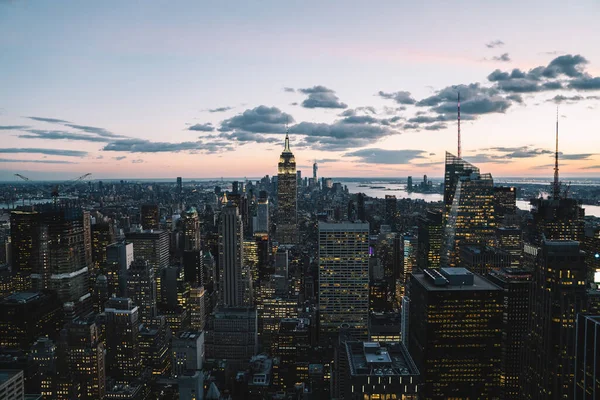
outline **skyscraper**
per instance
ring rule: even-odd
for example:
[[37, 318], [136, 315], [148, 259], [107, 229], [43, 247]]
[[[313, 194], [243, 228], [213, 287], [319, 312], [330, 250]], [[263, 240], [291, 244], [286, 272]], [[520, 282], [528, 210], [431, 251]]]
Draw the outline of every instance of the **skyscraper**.
[[160, 215], [158, 205], [154, 204], [145, 204], [141, 206], [141, 221], [142, 229], [144, 230], [159, 229], [159, 223]]
[[445, 163], [444, 188], [444, 219], [447, 220], [451, 210], [458, 182], [461, 176], [470, 176], [472, 173], [479, 174], [479, 168], [478, 168], [458, 157], [450, 153], [446, 152]]
[[108, 284], [108, 295], [109, 297], [113, 295], [120, 297], [125, 296], [127, 279], [127, 271], [134, 260], [134, 249], [132, 243], [127, 243], [121, 242], [109, 245], [106, 250], [106, 273]]
[[139, 377], [142, 369], [138, 335], [139, 331], [139, 308], [133, 304], [132, 300], [128, 298], [120, 298], [117, 297], [109, 299], [105, 306], [106, 322], [106, 328], [107, 372], [109, 376], [120, 382], [130, 382]]
[[574, 391], [576, 324], [577, 314], [586, 310], [586, 273], [584, 252], [580, 250], [580, 244], [575, 241], [544, 241], [538, 252], [532, 279], [529, 307], [530, 315], [527, 341], [525, 354], [524, 393], [528, 399], [555, 399], [572, 398]]
[[577, 318], [576, 329], [577, 338], [576, 343], [575, 376], [575, 387], [574, 400], [586, 400], [599, 399], [600, 393], [600, 316], [596, 316], [580, 314]]
[[435, 210], [436, 211], [428, 210], [426, 215], [422, 216], [418, 219], [417, 252], [417, 265], [420, 269], [429, 268], [440, 268], [440, 258], [442, 242], [443, 228], [443, 215], [441, 211]]
[[92, 258], [93, 264], [89, 274], [91, 279], [95, 278], [100, 268], [105, 266], [106, 260], [106, 248], [115, 241], [115, 236], [112, 228], [109, 223], [101, 222], [91, 226], [92, 244]]
[[416, 269], [417, 255], [417, 237], [409, 234], [402, 235], [402, 250], [403, 248], [402, 266], [400, 270], [399, 283], [400, 286], [397, 290], [398, 296], [400, 297], [404, 296], [406, 284], [409, 283], [410, 275], [415, 267]]
[[134, 245], [133, 247], [135, 258], [141, 258], [149, 262], [152, 267], [154, 268], [155, 276], [158, 276], [160, 268], [161, 269], [169, 266], [169, 232], [162, 230], [147, 230], [149, 231], [135, 232], [130, 232], [126, 234], [126, 240]]
[[[461, 246], [474, 244], [479, 245], [493, 245], [495, 236], [494, 193], [493, 180], [491, 174], [481, 174], [472, 171], [469, 175], [452, 175], [456, 178], [451, 180], [454, 190], [451, 207], [447, 210], [447, 214], [442, 253], [442, 263], [456, 267]], [[449, 164], [452, 168], [460, 166], [460, 171], [476, 168], [461, 160], [459, 164]], [[449, 167], [447, 163], [447, 172]]]
[[349, 324], [350, 332], [356, 340], [366, 340], [368, 335], [369, 283], [369, 223], [331, 223], [319, 222], [319, 304], [320, 342], [327, 343], [332, 337], [336, 337], [341, 324]]
[[283, 244], [294, 244], [298, 241], [297, 222], [297, 187], [296, 164], [295, 158], [290, 149], [289, 142], [289, 136], [286, 134], [284, 149], [280, 157], [278, 167], [277, 194], [277, 228], [276, 235], [279, 242]]
[[269, 203], [268, 198], [262, 198], [262, 197], [258, 199], [257, 214], [257, 222], [255, 226], [255, 232], [259, 232], [268, 233], [269, 231]]
[[40, 256], [39, 258], [40, 244], [40, 216], [37, 211], [29, 210], [16, 210], [11, 212], [10, 220], [11, 230], [11, 249], [10, 253], [11, 257], [10, 263], [15, 281], [15, 289], [21, 291], [30, 290], [32, 286], [31, 279], [31, 274], [39, 270]]
[[223, 210], [221, 216], [222, 220], [219, 229], [219, 288], [220, 304], [227, 307], [248, 306], [252, 305], [252, 291], [250, 274], [246, 266], [243, 265], [243, 225], [237, 207], [229, 203]]
[[517, 211], [516, 203], [517, 191], [515, 187], [496, 186], [498, 187], [494, 187], [494, 209], [497, 220], [499, 224], [503, 224], [505, 221], [507, 216], [515, 215]]
[[194, 207], [190, 207], [185, 213], [182, 219], [183, 231], [183, 250], [188, 251], [201, 250], [201, 228], [198, 213]]
[[497, 399], [501, 398], [501, 350], [503, 308], [502, 310], [503, 292], [499, 287], [463, 268], [443, 268], [439, 270], [427, 269], [422, 272], [413, 272], [411, 279], [410, 294], [409, 333], [409, 350], [421, 374], [424, 385], [421, 395], [426, 399], [450, 398], [463, 399]]
[[385, 223], [391, 226], [394, 231], [397, 211], [397, 200], [396, 196], [392, 195], [385, 195]]
[[127, 295], [139, 309], [139, 314], [141, 323], [148, 324], [157, 314], [157, 293], [156, 282], [153, 268], [146, 260], [137, 258], [131, 265], [127, 274]]

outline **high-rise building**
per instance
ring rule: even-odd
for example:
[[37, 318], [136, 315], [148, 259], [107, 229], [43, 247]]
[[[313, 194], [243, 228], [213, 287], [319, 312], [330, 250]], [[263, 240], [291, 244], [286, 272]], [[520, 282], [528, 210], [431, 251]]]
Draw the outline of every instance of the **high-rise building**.
[[385, 195], [385, 223], [391, 226], [393, 231], [394, 230], [397, 213], [397, 200], [396, 196], [392, 195]]
[[132, 262], [127, 274], [127, 295], [139, 309], [140, 323], [148, 324], [157, 314], [157, 293], [156, 282], [153, 268], [146, 260], [139, 258]]
[[460, 177], [467, 177], [473, 174], [479, 175], [479, 168], [476, 167], [460, 158], [450, 153], [446, 152], [445, 159], [444, 193], [444, 220], [447, 221], [453, 204], [456, 190]]
[[501, 399], [502, 355], [503, 291], [497, 286], [463, 268], [442, 268], [439, 270], [427, 269], [422, 272], [413, 272], [411, 280], [408, 347], [422, 377], [423, 391], [419, 390], [421, 396], [426, 399], [449, 398], [465, 399], [472, 398]]
[[200, 332], [204, 330], [206, 321], [206, 301], [208, 301], [206, 297], [206, 291], [203, 285], [199, 287], [193, 288], [190, 290], [190, 294], [189, 299], [187, 303], [190, 317], [190, 325], [193, 330]]
[[179, 332], [173, 339], [171, 348], [173, 370], [172, 371], [173, 376], [181, 376], [186, 371], [198, 371], [202, 370], [205, 354], [205, 345], [204, 341], [205, 337], [203, 332], [189, 331]]
[[490, 272], [486, 277], [493, 283], [502, 288], [504, 292], [503, 311], [502, 360], [502, 368], [504, 379], [502, 385], [504, 400], [521, 399], [520, 380], [523, 369], [523, 352], [528, 329], [529, 305], [529, 291], [531, 283], [531, 272], [526, 270], [513, 268], [506, 268], [501, 270]]
[[10, 262], [13, 274], [15, 275], [15, 289], [19, 291], [24, 291], [31, 290], [31, 274], [40, 270], [40, 258], [39, 254], [41, 247], [40, 228], [40, 215], [37, 211], [29, 210], [16, 210], [11, 212], [10, 220], [11, 230], [11, 249], [10, 254], [11, 258]]
[[151, 373], [153, 377], [166, 376], [171, 372], [171, 359], [169, 351], [171, 340], [171, 332], [166, 320], [165, 316], [157, 316], [147, 323], [140, 325], [138, 337], [140, 352], [140, 356], [143, 367], [148, 369]]
[[310, 320], [305, 318], [284, 318], [279, 321], [278, 330], [274, 336], [273, 341], [272, 352], [273, 356], [279, 358], [279, 374], [283, 379], [284, 387], [292, 387], [296, 382], [308, 381], [308, 368], [309, 354], [312, 344], [310, 330]]
[[313, 176], [314, 182], [318, 182], [317, 171], [318, 173], [318, 165], [316, 161], [313, 164]]
[[358, 193], [357, 196], [357, 217], [358, 221], [366, 222], [367, 220], [366, 210], [365, 205], [365, 195], [362, 193]]
[[186, 211], [184, 217], [181, 219], [183, 227], [183, 251], [201, 250], [201, 229], [200, 222], [197, 210], [193, 207], [192, 207]]
[[443, 228], [443, 215], [441, 211], [435, 210], [428, 210], [426, 215], [419, 217], [417, 225], [418, 226], [417, 243], [417, 265], [420, 269], [429, 268], [439, 268], [442, 242]]
[[575, 384], [574, 400], [591, 400], [600, 398], [600, 316], [596, 315], [591, 315], [579, 314], [577, 318], [576, 329], [576, 345], [575, 374], [574, 378]]
[[523, 239], [523, 233], [521, 229], [517, 227], [499, 227], [496, 231], [496, 247], [497, 247], [507, 252], [511, 255], [511, 267], [516, 268], [520, 268], [522, 264], [524, 244]]
[[119, 242], [109, 245], [106, 250], [106, 273], [108, 288], [108, 297], [115, 296], [120, 297], [125, 296], [126, 290], [127, 272], [134, 259], [134, 249], [132, 243]]
[[496, 219], [499, 225], [504, 224], [506, 217], [516, 214], [517, 210], [516, 202], [517, 192], [516, 187], [495, 186], [494, 189], [494, 210]]
[[254, 228], [254, 232], [260, 232], [269, 233], [269, 203], [268, 198], [258, 198], [257, 215], [257, 222]]
[[533, 199], [531, 203], [532, 206], [531, 213], [533, 217], [529, 225], [526, 240], [532, 243], [538, 244], [544, 240], [574, 240], [582, 242], [585, 240], [584, 219], [584, 210], [574, 198], [545, 198]]
[[[442, 263], [451, 266], [457, 265], [461, 247], [465, 245], [493, 245], [496, 225], [494, 213], [494, 193], [493, 180], [491, 174], [480, 174], [475, 171], [470, 174], [457, 176], [452, 182], [454, 189], [451, 206], [447, 210], [447, 214], [442, 252]], [[461, 168], [467, 168], [468, 164], [459, 159]], [[458, 167], [451, 163], [450, 167]], [[447, 164], [447, 174], [449, 167]]]
[[488, 246], [466, 245], [461, 247], [459, 255], [459, 264], [470, 271], [481, 275], [485, 275], [489, 272], [511, 267], [511, 254], [499, 248]]
[[95, 278], [100, 268], [106, 265], [107, 247], [115, 241], [115, 236], [112, 228], [109, 223], [102, 222], [100, 223], [93, 224], [91, 228], [92, 242], [92, 258], [93, 264], [90, 271], [90, 277], [91, 279]]
[[133, 250], [136, 259], [141, 258], [149, 262], [154, 269], [156, 277], [159, 270], [169, 266], [169, 232], [162, 230], [146, 230], [148, 231], [134, 232], [130, 232], [126, 234], [126, 241], [133, 244]]
[[252, 303], [252, 289], [250, 275], [247, 267], [243, 265], [243, 226], [242, 221], [237, 209], [234, 205], [228, 204], [223, 210], [221, 216], [221, 223], [219, 229], [219, 287], [220, 303], [225, 306], [229, 307], [242, 306], [250, 306]]
[[37, 366], [39, 375], [40, 393], [44, 398], [52, 398], [53, 394], [54, 394], [57, 369], [57, 347], [53, 341], [46, 337], [40, 337], [31, 348], [31, 353], [30, 357]]
[[130, 382], [140, 376], [142, 370], [141, 357], [139, 343], [139, 308], [133, 304], [132, 299], [115, 297], [110, 299], [105, 306], [106, 322], [106, 356], [107, 374], [112, 378], [120, 382]]
[[25, 398], [24, 381], [24, 374], [22, 370], [0, 370], [0, 397], [4, 400], [22, 400]]
[[349, 324], [352, 336], [359, 340], [367, 338], [369, 299], [369, 223], [331, 223], [319, 222], [319, 319], [320, 339], [322, 343], [330, 342], [332, 338], [336, 337], [341, 324]]
[[544, 241], [538, 251], [532, 279], [529, 308], [530, 312], [525, 362], [524, 385], [523, 392], [528, 399], [555, 399], [572, 398], [574, 391], [576, 326], [577, 314], [584, 311], [586, 306], [586, 280], [585, 255], [577, 241]]
[[399, 285], [397, 292], [400, 297], [404, 296], [405, 291], [405, 287], [410, 278], [410, 275], [417, 265], [417, 237], [409, 234], [402, 235], [402, 247], [403, 249], [402, 266], [400, 270]]
[[160, 216], [159, 209], [158, 205], [154, 204], [145, 204], [141, 206], [141, 224], [143, 230], [148, 230], [159, 229]]
[[297, 214], [297, 187], [296, 164], [295, 158], [290, 149], [289, 142], [289, 136], [286, 134], [284, 149], [280, 157], [278, 167], [277, 194], [277, 224], [276, 235], [279, 243], [286, 244], [296, 244], [298, 239]]

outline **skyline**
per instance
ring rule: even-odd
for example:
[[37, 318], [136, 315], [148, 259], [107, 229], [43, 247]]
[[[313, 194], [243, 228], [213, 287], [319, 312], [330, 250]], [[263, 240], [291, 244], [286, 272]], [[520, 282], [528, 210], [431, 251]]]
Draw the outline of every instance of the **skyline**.
[[[4, 140], [0, 149], [0, 177], [25, 172], [31, 179], [69, 179], [90, 171], [95, 179], [192, 177], [201, 178], [275, 175], [288, 122], [292, 150], [306, 177], [314, 160], [318, 160], [320, 177], [368, 177], [443, 176], [444, 152], [456, 153], [456, 96], [460, 90], [463, 158], [497, 177], [523, 176], [552, 177], [556, 107], [560, 104], [560, 177], [595, 177], [600, 169], [600, 155], [590, 150], [600, 146], [597, 130], [600, 99], [600, 50], [593, 45], [594, 25], [600, 6], [591, 0], [565, 10], [544, 1], [544, 19], [535, 4], [519, 4], [518, 15], [511, 11], [515, 1], [493, 11], [469, 1], [462, 8], [436, 3], [399, 5], [389, 1], [374, 5], [346, 2], [287, 4], [266, 1], [260, 9], [239, 3], [234, 13], [221, 5], [181, 2], [169, 9], [154, 2], [143, 7], [115, 2], [95, 4], [13, 1], [0, 3], [0, 50], [6, 59], [0, 66], [0, 133]], [[423, 33], [422, 21], [436, 21]]]

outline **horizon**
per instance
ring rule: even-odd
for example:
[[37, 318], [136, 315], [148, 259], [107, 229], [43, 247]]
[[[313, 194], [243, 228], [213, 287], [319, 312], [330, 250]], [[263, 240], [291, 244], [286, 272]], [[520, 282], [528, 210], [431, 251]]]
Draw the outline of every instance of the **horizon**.
[[[0, 50], [6, 56], [0, 68], [0, 83], [5, 90], [0, 100], [0, 133], [5, 137], [0, 149], [0, 177], [19, 172], [35, 180], [66, 179], [87, 173], [117, 178], [125, 171], [142, 179], [164, 179], [181, 175], [232, 176], [274, 174], [287, 129], [299, 170], [308, 169], [315, 159], [319, 164], [319, 175], [356, 177], [443, 176], [443, 152], [457, 152], [457, 99], [460, 92], [461, 110], [462, 158], [495, 176], [542, 177], [552, 173], [557, 116], [560, 124], [560, 177], [599, 177], [600, 155], [589, 149], [600, 148], [597, 113], [600, 105], [600, 48], [581, 37], [592, 37], [600, 5], [590, 0], [576, 8], [552, 7], [560, 2], [544, 2], [545, 17], [540, 19], [537, 5], [517, 3], [520, 19], [515, 17], [509, 3], [491, 13], [487, 6], [471, 0], [460, 9], [451, 4], [400, 4], [390, 1], [348, 7], [346, 2], [287, 4], [267, 0], [260, 8], [238, 3], [239, 14], [232, 15], [227, 6], [186, 1], [167, 7], [151, 2], [140, 8], [133, 4], [111, 1], [96, 3], [39, 1], [34, 3], [19, 0], [0, 3]], [[480, 22], [455, 28], [457, 20], [476, 20]], [[419, 20], [435, 21], [425, 33]]]

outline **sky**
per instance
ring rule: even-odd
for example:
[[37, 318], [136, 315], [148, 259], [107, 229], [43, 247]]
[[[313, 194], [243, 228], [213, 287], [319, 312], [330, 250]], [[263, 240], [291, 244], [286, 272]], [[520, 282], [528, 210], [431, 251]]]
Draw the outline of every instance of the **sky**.
[[256, 177], [275, 174], [287, 128], [299, 170], [307, 177], [316, 159], [321, 177], [370, 177], [442, 176], [445, 151], [457, 154], [457, 95], [461, 97], [462, 157], [497, 177], [552, 176], [558, 106], [561, 176], [590, 177], [600, 176], [600, 24], [600, 3], [596, 0], [567, 3], [550, 0], [489, 2], [473, 1], [283, 1], [132, 1], [0, 0], [0, 179], [13, 179], [16, 172], [34, 179], [70, 179], [89, 172], [93, 178], [165, 178]]

